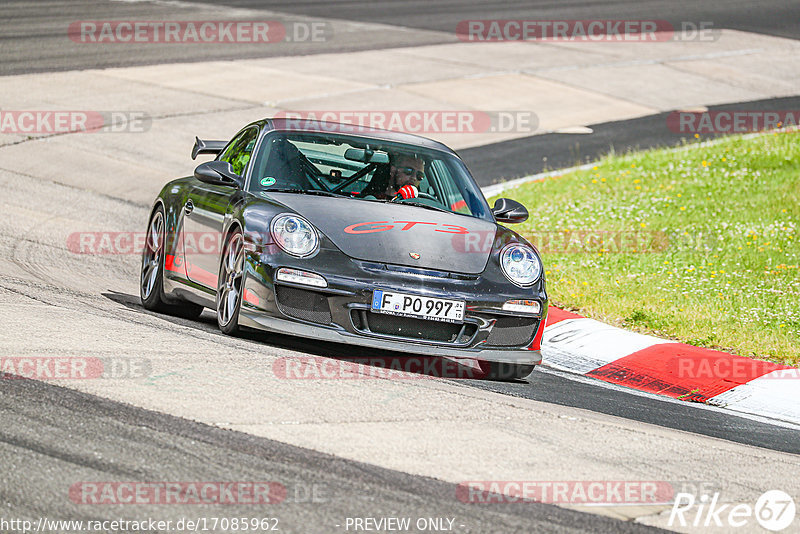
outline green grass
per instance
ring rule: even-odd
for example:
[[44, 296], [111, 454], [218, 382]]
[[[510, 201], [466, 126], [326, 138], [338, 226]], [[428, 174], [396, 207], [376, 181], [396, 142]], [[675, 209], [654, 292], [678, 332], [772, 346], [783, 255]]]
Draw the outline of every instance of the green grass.
[[800, 363], [800, 285], [798, 219], [800, 215], [800, 133], [767, 133], [753, 138], [729, 137], [708, 147], [693, 143], [676, 150], [657, 150], [604, 158], [594, 168], [527, 184], [501, 194], [524, 203], [532, 214], [528, 222], [513, 227], [541, 249], [552, 304], [628, 329], [747, 356], [793, 365]]

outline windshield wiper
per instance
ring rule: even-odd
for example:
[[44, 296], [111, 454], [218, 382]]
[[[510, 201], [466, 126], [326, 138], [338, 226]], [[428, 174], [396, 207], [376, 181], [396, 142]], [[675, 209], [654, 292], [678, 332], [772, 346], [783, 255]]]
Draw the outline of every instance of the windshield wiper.
[[416, 201], [410, 200], [406, 200], [402, 202], [397, 202], [397, 204], [406, 205], [411, 205], [448, 213], [454, 213], [451, 211], [446, 209]]
[[288, 193], [303, 194], [323, 196], [334, 197], [338, 197], [342, 199], [343, 195], [339, 195], [331, 192], [320, 190], [309, 190], [297, 188], [287, 188], [283, 189], [270, 189], [262, 192], [271, 193]]

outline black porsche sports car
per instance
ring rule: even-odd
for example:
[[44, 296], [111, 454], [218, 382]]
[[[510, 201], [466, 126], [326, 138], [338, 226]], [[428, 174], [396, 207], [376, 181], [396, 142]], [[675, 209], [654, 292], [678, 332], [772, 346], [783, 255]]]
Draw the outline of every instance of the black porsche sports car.
[[190, 317], [199, 315], [205, 307], [216, 310], [219, 327], [225, 334], [236, 334], [241, 327], [420, 355], [476, 359], [488, 378], [526, 377], [541, 360], [540, 343], [548, 306], [543, 269], [538, 252], [524, 238], [499, 223], [520, 223], [529, 217], [524, 205], [502, 198], [491, 209], [461, 159], [442, 143], [409, 134], [332, 123], [266, 118], [246, 126], [229, 141], [196, 141], [191, 155], [215, 154], [217, 158], [197, 166], [193, 176], [170, 181], [159, 194], [150, 214], [140, 280], [141, 301], [147, 309]]

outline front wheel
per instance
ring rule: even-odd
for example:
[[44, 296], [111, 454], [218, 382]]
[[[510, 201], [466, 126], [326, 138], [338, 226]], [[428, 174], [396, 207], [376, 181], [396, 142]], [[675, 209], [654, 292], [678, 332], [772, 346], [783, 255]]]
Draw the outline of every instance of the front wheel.
[[515, 364], [500, 362], [496, 362], [478, 361], [481, 370], [484, 374], [483, 378], [487, 380], [496, 380], [500, 381], [515, 380], [521, 380], [527, 378], [533, 371], [536, 365]]
[[229, 335], [237, 335], [240, 330], [238, 323], [239, 314], [244, 290], [244, 244], [242, 232], [236, 228], [229, 236], [223, 251], [218, 281], [216, 305], [218, 326], [222, 332]]

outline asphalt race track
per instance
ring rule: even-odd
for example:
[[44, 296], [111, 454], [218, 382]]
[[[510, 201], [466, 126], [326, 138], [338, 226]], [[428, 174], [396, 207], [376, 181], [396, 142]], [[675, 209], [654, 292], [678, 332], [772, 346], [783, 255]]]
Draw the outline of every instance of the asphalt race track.
[[[423, 0], [408, 0], [337, 2], [285, 2], [234, 0], [198, 2], [140, 1], [100, 2], [79, 0], [72, 2], [35, 2], [13, 1], [4, 2], [4, 18], [12, 23], [0, 28], [0, 41], [3, 45], [3, 62], [0, 66], [0, 74], [20, 73], [218, 59], [236, 59], [277, 55], [301, 55], [318, 52], [338, 52], [457, 41], [453, 33], [458, 21], [476, 19], [632, 19], [641, 18], [666, 20], [678, 26], [683, 21], [695, 22], [713, 21], [714, 27], [736, 29], [796, 39], [800, 36], [800, 5], [790, 0], [767, 0], [756, 3], [744, 0], [690, 2], [630, 1], [608, 3], [599, 1], [551, 2], [517, 0], [513, 2], [468, 0], [437, 2], [434, 6]], [[127, 46], [112, 47], [98, 54], [96, 49], [63, 43], [64, 27], [75, 20], [158, 19], [193, 20], [194, 5], [203, 3], [220, 6], [220, 12], [232, 18], [246, 19], [256, 9], [281, 13], [274, 20], [284, 21], [299, 17], [334, 19], [405, 27], [409, 31], [399, 32], [387, 28], [368, 35], [338, 33], [335, 42], [323, 45], [252, 47], [242, 50], [242, 46], [188, 47], [166, 44], [136, 48], [134, 52]]]
[[[0, 403], [4, 424], [0, 434], [0, 453], [4, 459], [2, 502], [24, 516], [79, 519], [134, 518], [138, 516], [116, 507], [105, 514], [94, 511], [76, 514], [61, 490], [79, 480], [106, 480], [117, 477], [138, 480], [211, 480], [282, 481], [287, 490], [285, 502], [258, 510], [265, 517], [278, 517], [281, 532], [334, 532], [349, 517], [391, 515], [398, 509], [407, 515], [419, 517], [457, 517], [459, 532], [484, 532], [486, 524], [500, 532], [546, 531], [551, 532], [648, 532], [654, 529], [542, 504], [521, 506], [513, 504], [480, 507], [455, 501], [452, 484], [338, 458], [237, 432], [232, 432], [98, 398], [40, 382], [17, 380], [4, 383]], [[247, 506], [193, 506], [190, 517], [253, 516], [253, 509]], [[189, 514], [186, 507], [165, 505], [148, 507], [148, 516], [176, 522]]]
[[342, 4], [309, 1], [293, 2], [261, 2], [257, 0], [228, 0], [214, 3], [240, 7], [268, 6], [277, 11], [320, 17], [338, 18], [366, 22], [375, 22], [436, 31], [451, 31], [460, 20], [487, 19], [631, 19], [644, 18], [666, 20], [676, 26], [684, 22], [713, 21], [715, 26], [793, 38], [800, 36], [796, 22], [799, 6], [789, 1], [772, 0], [756, 3], [740, 0], [721, 2], [694, 2], [682, 1], [666, 3], [657, 0], [609, 2], [594, 0], [556, 3], [539, 0], [529, 1], [522, 0], [482, 2], [478, 0], [451, 0], [432, 6], [422, 0], [414, 1], [403, 0], [384, 2], [355, 1]]
[[[800, 428], [667, 399], [537, 368], [526, 381], [490, 383], [472, 380], [420, 380], [290, 381], [274, 377], [274, 361], [310, 356], [358, 357], [376, 354], [290, 337], [249, 333], [238, 339], [221, 335], [209, 310], [197, 322], [146, 312], [138, 300], [138, 256], [80, 256], [63, 248], [68, 235], [77, 230], [144, 228], [150, 206], [134, 198], [136, 175], [112, 177], [121, 184], [118, 196], [52, 176], [47, 181], [22, 170], [28, 164], [5, 156], [0, 145], [0, 188], [5, 215], [0, 224], [0, 349], [4, 356], [89, 356], [147, 363], [146, 379], [130, 376], [52, 383], [20, 379], [0, 380], [0, 519], [140, 519], [144, 516], [165, 520], [218, 517], [278, 518], [281, 532], [347, 532], [347, 518], [382, 517], [451, 518], [454, 532], [658, 532], [669, 507], [592, 509], [544, 504], [466, 504], [457, 499], [456, 483], [466, 480], [655, 480], [717, 487], [730, 502], [750, 502], [769, 489], [782, 489], [797, 496], [800, 481]], [[185, 2], [132, 0], [108, 2], [5, 2], [0, 31], [0, 76], [59, 71], [368, 50], [455, 42], [452, 31], [459, 20], [474, 18], [658, 18], [677, 22], [713, 20], [720, 27], [800, 40], [800, 5], [797, 1], [661, 2], [422, 2]], [[137, 19], [192, 20], [203, 4], [216, 4], [220, 13], [246, 20], [256, 10], [273, 12], [275, 20], [290, 21], [300, 17], [334, 19], [335, 43], [264, 47], [195, 47], [165, 46], [86, 48], [63, 41], [64, 27], [74, 20]], [[679, 144], [682, 138], [653, 126], [666, 120], [662, 114], [592, 125], [592, 135], [548, 134], [459, 150], [481, 184], [584, 162], [608, 151]], [[77, 504], [69, 488], [87, 481], [276, 481], [286, 488], [285, 501], [271, 505]], [[799, 109], [800, 96], [735, 104], [746, 109]], [[0, 523], [0, 532], [23, 532]], [[762, 532], [752, 524], [741, 532]], [[733, 104], [708, 106], [723, 111]]]

